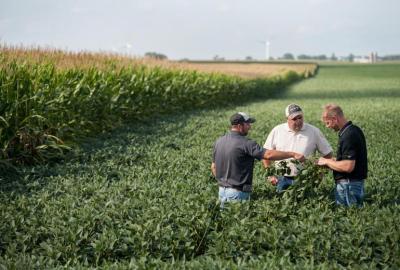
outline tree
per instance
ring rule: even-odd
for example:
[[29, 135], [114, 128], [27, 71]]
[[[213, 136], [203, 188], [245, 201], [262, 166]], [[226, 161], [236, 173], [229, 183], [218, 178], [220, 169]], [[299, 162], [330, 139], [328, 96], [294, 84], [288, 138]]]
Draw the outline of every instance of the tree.
[[213, 58], [214, 61], [223, 61], [226, 59], [223, 57], [218, 56], [220, 55], [215, 55]]
[[254, 59], [250, 56], [246, 56], [245, 60], [248, 61], [250, 61]]
[[168, 59], [166, 55], [160, 53], [154, 52], [146, 52], [145, 55], [145, 57], [151, 58], [159, 60], [164, 60]]
[[298, 55], [297, 58], [297, 59], [301, 60], [312, 59], [312, 57], [304, 54], [300, 54], [302, 55]]
[[328, 59], [326, 55], [323, 54], [321, 55], [316, 56], [316, 59], [319, 60], [327, 60]]
[[348, 57], [348, 61], [351, 62], [355, 61], [354, 60], [354, 56], [351, 52]]
[[294, 54], [289, 53], [285, 53], [282, 58], [282, 59], [289, 60], [294, 60], [295, 59], [293, 55]]
[[338, 59], [335, 54], [336, 53], [332, 53], [331, 58], [330, 56], [330, 60], [335, 61], [339, 60]]
[[396, 61], [400, 60], [400, 55], [387, 55], [380, 58], [384, 61]]

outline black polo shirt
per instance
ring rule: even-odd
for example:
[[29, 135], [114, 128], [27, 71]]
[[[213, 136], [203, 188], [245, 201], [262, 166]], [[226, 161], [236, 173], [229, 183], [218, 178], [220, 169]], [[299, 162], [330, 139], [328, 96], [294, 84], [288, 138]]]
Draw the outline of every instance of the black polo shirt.
[[349, 121], [342, 128], [339, 132], [339, 140], [337, 152], [337, 161], [344, 160], [355, 160], [355, 165], [354, 170], [350, 173], [345, 173], [341, 172], [333, 171], [334, 179], [337, 180], [342, 178], [346, 178], [352, 180], [359, 180], [367, 178], [368, 165], [367, 164], [367, 152], [365, 136], [360, 128]]
[[216, 178], [220, 186], [236, 188], [240, 190], [246, 185], [246, 191], [250, 191], [247, 188], [251, 188], [253, 175], [254, 159], [261, 160], [263, 157], [266, 150], [259, 145], [254, 141], [249, 139], [239, 133], [234, 131], [231, 131], [218, 139], [215, 143], [213, 153], [213, 161], [216, 167]]

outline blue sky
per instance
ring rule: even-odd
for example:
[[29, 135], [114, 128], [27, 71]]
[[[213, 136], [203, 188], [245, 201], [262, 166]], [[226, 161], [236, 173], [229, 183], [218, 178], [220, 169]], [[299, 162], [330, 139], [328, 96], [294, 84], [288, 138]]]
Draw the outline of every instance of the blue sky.
[[373, 51], [379, 55], [400, 54], [400, 1], [395, 0], [215, 0], [35, 0], [0, 0], [0, 43], [14, 45], [50, 47], [73, 51], [98, 51], [127, 53], [131, 55], [140, 56], [149, 51], [153, 51], [165, 54], [171, 59], [211, 59], [216, 55], [229, 59], [244, 59], [247, 55], [259, 60], [265, 58], [265, 40], [270, 41], [269, 52], [272, 57], [279, 57], [288, 52], [295, 55], [303, 54], [316, 55], [320, 54], [346, 56], [352, 53], [356, 55], [366, 55]]

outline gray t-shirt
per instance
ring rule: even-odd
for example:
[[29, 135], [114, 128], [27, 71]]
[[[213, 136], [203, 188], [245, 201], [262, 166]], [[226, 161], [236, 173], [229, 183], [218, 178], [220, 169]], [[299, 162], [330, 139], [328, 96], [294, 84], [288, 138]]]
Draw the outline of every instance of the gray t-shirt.
[[256, 143], [255, 141], [251, 140], [235, 131], [231, 131], [217, 140], [214, 145], [213, 156], [213, 161], [216, 167], [216, 177], [220, 186], [226, 187], [230, 187], [245, 191], [250, 191], [252, 183], [254, 163], [254, 159], [261, 160], [263, 157], [266, 150]]

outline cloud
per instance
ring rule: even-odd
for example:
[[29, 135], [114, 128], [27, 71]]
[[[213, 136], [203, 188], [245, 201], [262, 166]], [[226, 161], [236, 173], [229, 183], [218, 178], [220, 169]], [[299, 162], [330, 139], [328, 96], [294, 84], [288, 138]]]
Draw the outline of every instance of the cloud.
[[217, 11], [223, 13], [228, 13], [230, 12], [232, 8], [231, 5], [230, 5], [227, 3], [222, 3], [217, 6]]
[[311, 30], [306, 26], [304, 25], [299, 25], [298, 27], [297, 25], [296, 31], [295, 29], [296, 34], [301, 34], [299, 35], [305, 34]]
[[139, 2], [141, 3], [137, 5], [137, 9], [138, 8], [145, 11], [152, 11], [156, 9], [156, 5], [152, 2], [148, 1], [142, 1], [144, 2]]
[[324, 5], [329, 2], [331, 1], [327, 0], [306, 0], [306, 2], [305, 0], [306, 4], [315, 6], [320, 5]]
[[80, 7], [73, 7], [71, 10], [72, 13], [75, 14], [84, 14], [88, 12], [88, 9]]
[[13, 20], [8, 18], [1, 18], [0, 21], [0, 43], [3, 37], [4, 39], [5, 34], [8, 30], [8, 29], [12, 24], [13, 26]]

